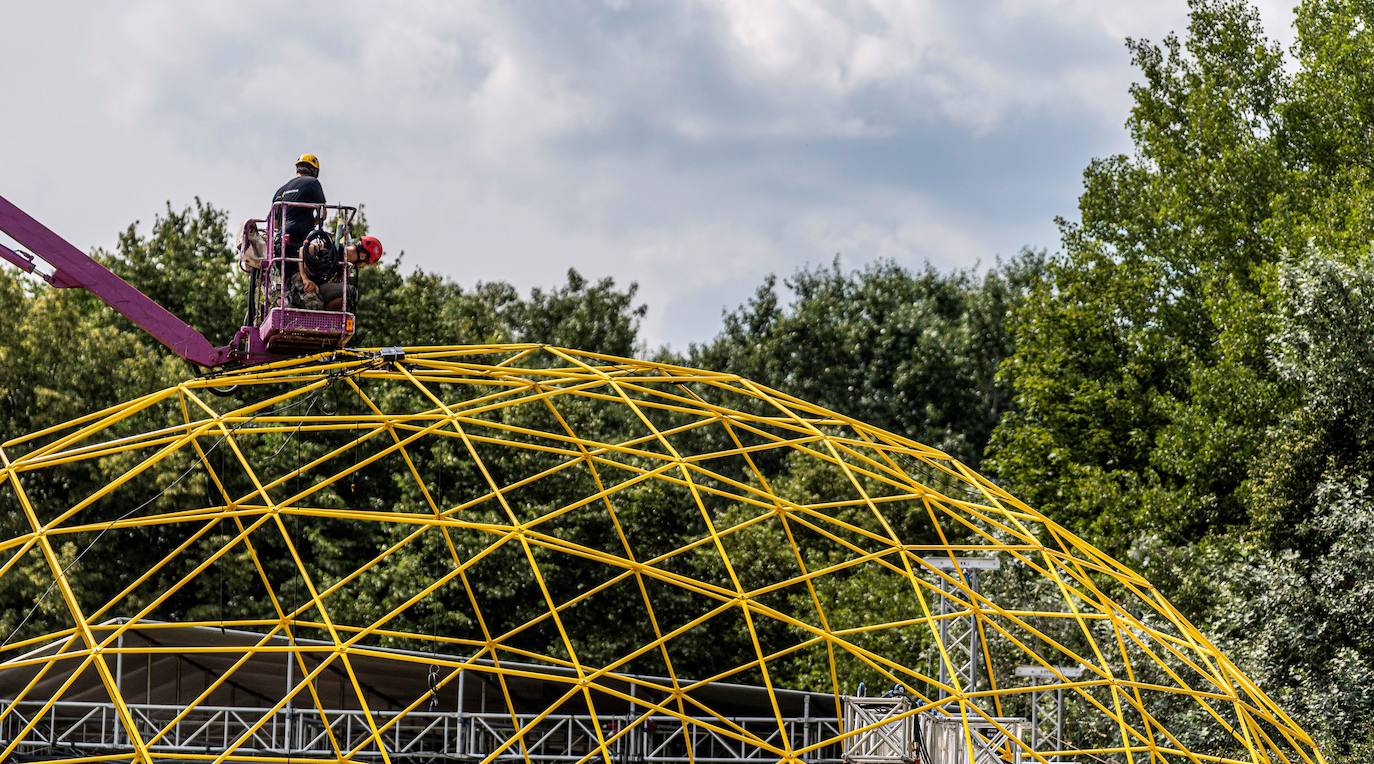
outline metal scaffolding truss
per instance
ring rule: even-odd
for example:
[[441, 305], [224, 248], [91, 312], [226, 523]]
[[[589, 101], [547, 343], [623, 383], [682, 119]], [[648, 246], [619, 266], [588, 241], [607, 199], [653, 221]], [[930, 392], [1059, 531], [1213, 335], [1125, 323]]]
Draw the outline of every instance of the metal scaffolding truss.
[[1085, 670], [1082, 666], [1018, 666], [1013, 674], [1017, 677], [1030, 679], [1034, 683], [1029, 694], [1029, 722], [1032, 747], [1052, 757], [1052, 761], [1066, 761], [1060, 751], [1073, 750], [1066, 737], [1065, 714], [1065, 685], [1080, 678]]
[[935, 557], [927, 559], [928, 565], [944, 574], [935, 580], [941, 595], [938, 599], [939, 637], [935, 658], [940, 682], [948, 685], [955, 676], [968, 692], [976, 691], [980, 683], [979, 678], [984, 666], [982, 628], [977, 619], [975, 599], [964, 599], [960, 592], [965, 589], [976, 597], [981, 595], [979, 577], [981, 573], [1000, 569], [1000, 559], [993, 557]]
[[[335, 746], [355, 751], [350, 761], [381, 761], [382, 749], [372, 744], [371, 723], [386, 729], [382, 741], [390, 761], [477, 760], [491, 751], [504, 750], [495, 760], [570, 762], [585, 760], [608, 738], [613, 740], [608, 749], [612, 760], [667, 764], [692, 761], [714, 764], [761, 761], [761, 750], [734, 737], [699, 726], [685, 728], [671, 716], [650, 716], [638, 722], [630, 716], [593, 718], [589, 715], [532, 714], [425, 712], [374, 712], [370, 720], [360, 710], [326, 709], [321, 717], [305, 711], [277, 711], [263, 720], [261, 707], [199, 707], [187, 715], [182, 707], [133, 703], [127, 708], [145, 739], [158, 739], [145, 747], [157, 757], [200, 756], [225, 750], [237, 740], [236, 756], [262, 759], [329, 760], [337, 756]], [[28, 728], [13, 756], [23, 761], [90, 757], [119, 748], [120, 728], [111, 703], [33, 702], [0, 705], [6, 715], [0, 726], [0, 740], [11, 740]], [[833, 719], [784, 718], [781, 728], [774, 717], [736, 717], [723, 720], [735, 728], [754, 732], [764, 740], [780, 747], [785, 736], [794, 747], [804, 747], [812, 740], [836, 739], [841, 732]], [[841, 762], [834, 745], [807, 759], [828, 764]]]
[[911, 706], [909, 699], [902, 697], [880, 698], [852, 697], [846, 699], [844, 710], [844, 729], [864, 731], [844, 740], [843, 760], [856, 764], [900, 764], [913, 761], [918, 749], [915, 727], [916, 718], [909, 713]]
[[1023, 719], [1015, 717], [971, 720], [947, 717], [941, 714], [925, 714], [920, 719], [922, 746], [920, 761], [924, 764], [1021, 764], [1026, 748], [1027, 722]]
[[[1143, 578], [943, 452], [734, 375], [532, 344], [347, 351], [274, 363], [194, 380], [0, 443], [0, 529], [0, 762], [26, 755], [65, 762], [389, 762], [424, 756], [490, 761], [827, 761], [877, 728], [844, 720], [844, 699], [859, 682], [895, 690], [910, 704], [887, 723], [935, 718], [922, 733], [946, 755], [1010, 761], [1049, 761], [1013, 723], [1029, 688], [1007, 680], [1012, 666], [1083, 665], [1083, 675], [1056, 683], [1075, 713], [1072, 752], [1122, 762], [1323, 763], [1310, 737]], [[1193, 750], [1170, 726], [1181, 714], [1213, 724], [1206, 750]]]

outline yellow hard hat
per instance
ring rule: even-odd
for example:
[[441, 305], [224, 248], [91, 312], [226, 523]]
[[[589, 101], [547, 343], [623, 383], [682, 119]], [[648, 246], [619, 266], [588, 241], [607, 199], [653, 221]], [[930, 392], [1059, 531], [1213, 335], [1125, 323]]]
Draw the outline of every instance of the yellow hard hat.
[[297, 166], [304, 164], [310, 166], [317, 174], [320, 169], [320, 163], [317, 157], [311, 153], [305, 153], [300, 156], [296, 162]]

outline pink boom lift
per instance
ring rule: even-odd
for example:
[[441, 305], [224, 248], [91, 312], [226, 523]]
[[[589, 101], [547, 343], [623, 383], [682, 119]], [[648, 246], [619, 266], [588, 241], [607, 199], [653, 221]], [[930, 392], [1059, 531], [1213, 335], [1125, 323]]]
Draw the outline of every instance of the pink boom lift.
[[[355, 206], [274, 203], [265, 220], [254, 221], [266, 225], [267, 256], [260, 268], [250, 271], [249, 316], [227, 345], [215, 347], [200, 332], [4, 198], [0, 196], [0, 230], [25, 249], [13, 249], [0, 242], [0, 257], [58, 288], [85, 288], [188, 362], [206, 368], [251, 364], [345, 346], [354, 333], [355, 318], [348, 300], [349, 266], [343, 266], [344, 303], [338, 311], [298, 309], [285, 304], [285, 289], [271, 289], [285, 281], [286, 263], [302, 261], [296, 254], [286, 255], [275, 244], [283, 227], [287, 207], [312, 207], [318, 221], [333, 213], [339, 218], [344, 237], [350, 236], [356, 214]], [[340, 241], [339, 252], [349, 241]]]

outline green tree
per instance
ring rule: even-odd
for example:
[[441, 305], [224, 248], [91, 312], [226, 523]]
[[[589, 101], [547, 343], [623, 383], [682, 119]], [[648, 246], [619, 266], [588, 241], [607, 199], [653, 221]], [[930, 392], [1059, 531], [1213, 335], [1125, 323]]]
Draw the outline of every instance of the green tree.
[[[227, 213], [197, 198], [192, 205], [178, 211], [168, 204], [163, 214], [157, 215], [146, 236], [140, 232], [137, 221], [120, 233], [114, 252], [97, 251], [96, 257], [155, 301], [208, 337], [215, 344], [227, 343], [237, 329], [244, 312], [246, 277], [238, 269], [230, 242]], [[92, 314], [103, 313], [108, 322], [132, 327], [102, 304], [86, 306]], [[158, 348], [156, 341], [144, 335], [145, 342]]]
[[1015, 392], [1015, 404], [993, 434], [988, 464], [1015, 493], [1120, 553], [1143, 535], [1160, 534], [1178, 543], [1246, 522], [1246, 463], [1279, 413], [1291, 405], [1291, 391], [1276, 378], [1270, 359], [1274, 273], [1282, 249], [1272, 230], [1277, 200], [1294, 178], [1276, 146], [1281, 102], [1290, 88], [1279, 50], [1264, 37], [1256, 12], [1242, 1], [1194, 1], [1186, 42], [1171, 34], [1160, 47], [1136, 40], [1128, 44], [1144, 81], [1131, 89], [1135, 103], [1128, 121], [1136, 151], [1095, 161], [1086, 169], [1079, 222], [1061, 221], [1064, 252], [1050, 261], [1046, 278], [1012, 315], [1014, 349], [1002, 376]]
[[989, 463], [1010, 490], [1138, 564], [1252, 676], [1324, 742], [1332, 759], [1374, 761], [1374, 735], [1364, 686], [1374, 671], [1365, 570], [1369, 568], [1371, 437], [1371, 351], [1369, 241], [1374, 235], [1370, 132], [1374, 119], [1374, 4], [1352, 0], [1306, 0], [1297, 8], [1296, 66], [1290, 76], [1251, 8], [1240, 2], [1194, 2], [1186, 41], [1171, 36], [1160, 46], [1130, 43], [1141, 77], [1129, 123], [1135, 152], [1096, 161], [1086, 170], [1079, 223], [1062, 222], [1064, 252], [1050, 261], [1046, 280], [1013, 313], [1014, 350], [1002, 371], [1016, 402], [993, 435]]
[[784, 283], [795, 299], [784, 306], [775, 277], [768, 277], [748, 303], [725, 316], [723, 329], [713, 341], [691, 347], [688, 362], [695, 366], [730, 371], [839, 412], [934, 445], [976, 467], [988, 437], [1009, 402], [1008, 388], [995, 379], [998, 366], [1011, 350], [1006, 324], [1007, 311], [1040, 277], [1044, 257], [1026, 251], [1008, 263], [1001, 263], [979, 276], [974, 270], [942, 274], [929, 265], [915, 272], [892, 262], [879, 262], [847, 274], [835, 263], [827, 268], [803, 269]]
[[1374, 564], [1374, 449], [1374, 320], [1369, 309], [1374, 289], [1367, 255], [1352, 266], [1315, 256], [1301, 258], [1286, 270], [1279, 354], [1281, 374], [1303, 391], [1303, 401], [1273, 429], [1266, 447], [1255, 459], [1256, 490], [1254, 531], [1245, 537], [1245, 553], [1224, 561], [1226, 591], [1216, 601], [1212, 622], [1263, 685], [1275, 688], [1289, 709], [1303, 717], [1327, 740], [1333, 760], [1374, 759], [1374, 701], [1366, 690], [1374, 670], [1374, 613], [1369, 606], [1374, 589], [1367, 573]]

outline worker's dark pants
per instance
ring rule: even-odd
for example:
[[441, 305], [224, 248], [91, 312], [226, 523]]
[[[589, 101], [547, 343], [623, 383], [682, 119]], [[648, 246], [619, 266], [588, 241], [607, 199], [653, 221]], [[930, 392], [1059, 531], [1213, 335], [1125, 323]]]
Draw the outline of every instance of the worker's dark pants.
[[[344, 286], [336, 281], [319, 285], [319, 296], [326, 309], [337, 310], [342, 308], [342, 301], [344, 294]], [[357, 299], [357, 292], [355, 287], [351, 285], [347, 289], [347, 307], [350, 312], [354, 312]], [[339, 304], [334, 303], [339, 300]]]
[[[307, 292], [298, 271], [292, 274], [286, 290], [285, 303], [287, 307], [311, 310], [338, 310], [342, 308], [343, 286], [335, 281], [319, 284], [315, 292]], [[357, 289], [351, 285], [347, 288], [348, 310], [354, 312], [357, 299]], [[271, 306], [276, 306], [281, 298], [274, 287], [272, 294]]]

